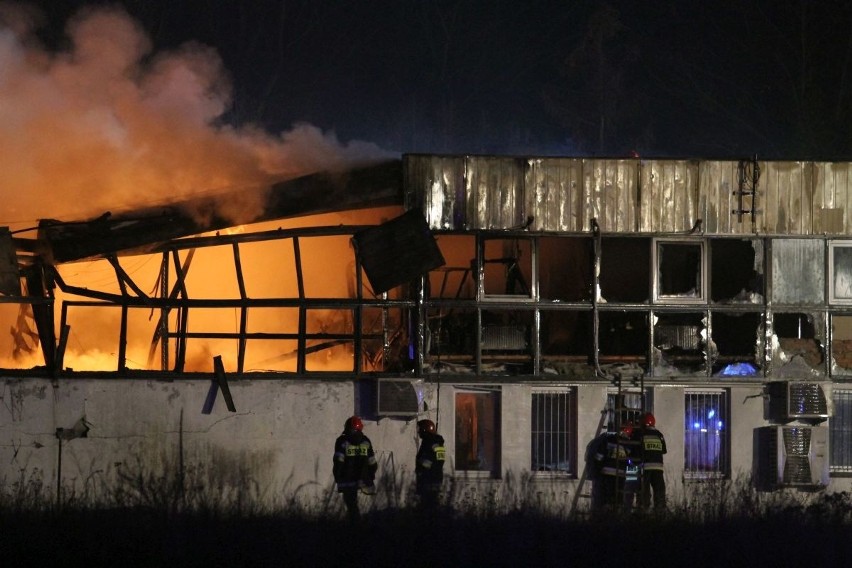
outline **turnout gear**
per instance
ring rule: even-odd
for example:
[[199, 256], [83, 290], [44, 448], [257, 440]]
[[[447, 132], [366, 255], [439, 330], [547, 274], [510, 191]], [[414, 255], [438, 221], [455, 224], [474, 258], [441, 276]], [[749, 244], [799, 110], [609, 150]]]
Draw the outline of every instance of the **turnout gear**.
[[416, 457], [415, 469], [416, 485], [416, 491], [420, 498], [421, 506], [425, 509], [432, 509], [438, 505], [438, 498], [443, 482], [443, 469], [446, 458], [446, 451], [444, 445], [444, 438], [436, 432], [436, 425], [430, 420], [420, 420], [418, 424], [418, 434], [421, 440]]
[[349, 515], [350, 520], [356, 521], [360, 516], [357, 497], [360, 488], [366, 493], [374, 491], [374, 481], [377, 468], [377, 462], [372, 444], [368, 437], [362, 433], [363, 425], [361, 419], [356, 415], [346, 421], [344, 432], [336, 439], [333, 460], [333, 474], [337, 487], [338, 492], [342, 493]]
[[663, 456], [667, 451], [666, 442], [663, 434], [654, 427], [655, 421], [652, 414], [650, 422], [647, 413], [644, 421], [645, 426], [636, 432], [636, 436], [639, 441], [643, 459], [641, 479], [642, 483], [641, 500], [642, 507], [650, 506], [652, 492], [654, 507], [661, 509], [665, 507], [666, 493]]

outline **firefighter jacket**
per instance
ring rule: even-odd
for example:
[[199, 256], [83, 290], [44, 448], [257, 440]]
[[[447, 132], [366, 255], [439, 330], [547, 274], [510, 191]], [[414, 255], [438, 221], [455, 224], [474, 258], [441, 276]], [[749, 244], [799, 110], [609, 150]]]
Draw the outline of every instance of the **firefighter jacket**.
[[443, 481], [443, 469], [446, 457], [443, 437], [437, 434], [426, 432], [422, 436], [421, 442], [416, 457], [415, 471], [417, 492], [421, 493], [429, 491], [439, 491]]
[[657, 470], [661, 471], [664, 469], [663, 462], [663, 456], [667, 451], [665, 439], [662, 433], [654, 428], [647, 427], [637, 431], [637, 438], [641, 445], [640, 448], [642, 453], [643, 469], [646, 471]]
[[350, 433], [344, 433], [336, 439], [333, 461], [333, 474], [339, 493], [349, 489], [357, 489], [361, 487], [373, 487], [377, 466], [377, 462], [371, 442], [362, 432], [357, 431]]
[[624, 477], [631, 481], [638, 479], [639, 461], [639, 447], [637, 441], [611, 434], [607, 434], [605, 443], [601, 443], [598, 447], [594, 457], [598, 465], [599, 473], [603, 475]]

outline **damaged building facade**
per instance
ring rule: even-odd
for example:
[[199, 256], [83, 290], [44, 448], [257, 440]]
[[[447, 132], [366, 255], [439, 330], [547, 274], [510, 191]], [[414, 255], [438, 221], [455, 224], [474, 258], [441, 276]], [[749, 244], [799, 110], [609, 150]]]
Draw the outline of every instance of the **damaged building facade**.
[[6, 487], [38, 481], [56, 489], [58, 499], [99, 498], [118, 490], [142, 500], [144, 479], [178, 480], [181, 493], [191, 484], [228, 498], [245, 494], [266, 504], [327, 502], [332, 495], [331, 447], [347, 416], [361, 414], [380, 461], [379, 506], [405, 503], [412, 480], [418, 418], [430, 417], [447, 440], [450, 496], [460, 506], [532, 499], [566, 511], [586, 509], [590, 492], [586, 448], [597, 436], [649, 410], [667, 439], [666, 474], [671, 500], [687, 499], [691, 490], [719, 480], [752, 484], [764, 491], [848, 491], [852, 477], [852, 163], [413, 155], [394, 161], [338, 174], [318, 174], [281, 183], [260, 197], [261, 211], [237, 229], [212, 198], [75, 222], [43, 220], [33, 236], [0, 231], [2, 321], [12, 331], [6, 340], [0, 415], [0, 469]]

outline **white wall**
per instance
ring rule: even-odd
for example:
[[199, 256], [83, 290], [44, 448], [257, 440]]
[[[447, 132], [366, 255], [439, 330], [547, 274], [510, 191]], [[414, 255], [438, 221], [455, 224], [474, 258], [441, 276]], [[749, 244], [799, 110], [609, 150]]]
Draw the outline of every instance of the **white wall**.
[[[181, 470], [191, 490], [211, 496], [226, 497], [240, 495], [267, 505], [286, 505], [294, 495], [301, 504], [339, 507], [331, 476], [333, 444], [346, 418], [356, 411], [355, 390], [351, 381], [284, 379], [228, 381], [237, 412], [228, 412], [220, 392], [210, 415], [201, 414], [211, 383], [205, 380], [158, 381], [107, 379], [25, 379], [5, 379], [0, 385], [0, 488], [9, 492], [20, 482], [42, 483], [47, 494], [54, 494], [60, 461], [60, 441], [56, 435], [57, 428], [72, 429], [83, 417], [90, 427], [86, 437], [61, 441], [61, 472], [64, 498], [114, 496], [117, 487], [128, 490], [165, 479], [175, 479]], [[532, 385], [503, 385], [501, 394], [502, 443], [501, 454], [503, 481], [481, 480], [458, 481], [453, 488], [458, 498], [472, 499], [469, 486], [486, 487], [513, 484], [513, 488], [562, 510], [588, 506], [589, 484], [579, 488], [581, 497], [574, 498], [580, 482], [530, 475], [530, 418], [529, 395]], [[380, 493], [371, 502], [373, 506], [404, 504], [411, 486], [417, 442], [415, 421], [393, 418], [365, 421], [365, 432], [374, 442], [381, 468]], [[753, 464], [753, 429], [765, 425], [760, 387], [731, 388], [732, 473], [750, 473]], [[654, 387], [654, 406], [658, 427], [667, 437], [666, 475], [673, 496], [682, 492], [683, 436], [683, 387]], [[578, 387], [579, 467], [582, 474], [584, 450], [596, 433], [606, 398], [607, 385], [593, 384]], [[454, 386], [426, 384], [427, 417], [436, 421], [447, 442], [448, 456], [453, 457]], [[849, 480], [832, 478], [832, 490], [849, 490]]]

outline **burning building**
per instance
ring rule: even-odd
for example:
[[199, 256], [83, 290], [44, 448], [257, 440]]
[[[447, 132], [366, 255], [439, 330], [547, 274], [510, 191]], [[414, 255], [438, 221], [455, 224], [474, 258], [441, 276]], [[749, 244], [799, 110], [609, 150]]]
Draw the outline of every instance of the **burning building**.
[[[651, 410], [669, 443], [665, 472], [674, 496], [713, 480], [754, 480], [760, 489], [848, 491], [852, 460], [852, 286], [852, 163], [614, 158], [409, 155], [373, 165], [296, 177], [255, 194], [221, 194], [71, 221], [43, 220], [31, 233], [0, 231], [3, 321], [10, 333], [3, 343], [2, 450], [6, 479], [33, 476], [79, 496], [148, 474], [195, 480], [228, 496], [250, 489], [259, 500], [321, 498], [331, 487], [331, 445], [348, 415], [360, 414], [378, 451], [381, 474], [397, 488], [411, 481], [417, 418], [430, 417], [447, 439], [451, 483], [467, 496], [478, 487], [507, 488], [506, 480], [523, 477], [556, 508], [584, 509], [589, 491], [584, 450], [595, 437]], [[259, 205], [237, 225], [220, 205], [246, 199]], [[388, 492], [378, 497], [392, 504], [405, 497]]]

